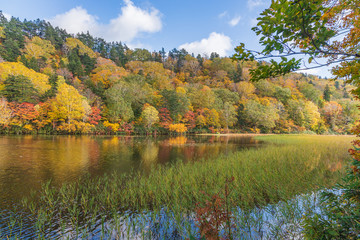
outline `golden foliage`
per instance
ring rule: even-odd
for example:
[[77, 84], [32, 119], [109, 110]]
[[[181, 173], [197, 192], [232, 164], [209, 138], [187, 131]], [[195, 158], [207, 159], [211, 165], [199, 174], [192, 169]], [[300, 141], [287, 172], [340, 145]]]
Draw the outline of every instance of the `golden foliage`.
[[115, 82], [123, 77], [128, 75], [128, 73], [124, 68], [120, 67], [119, 67], [112, 61], [104, 58], [98, 57], [97, 60], [96, 68], [95, 68], [90, 76], [91, 79], [95, 85], [102, 83], [105, 88], [108, 88], [112, 86]]
[[180, 133], [181, 134], [187, 131], [187, 127], [184, 125], [186, 124], [180, 123], [176, 124], [170, 124], [169, 126], [169, 130], [172, 132]]
[[7, 102], [5, 98], [1, 98], [0, 101], [0, 126], [7, 126], [10, 122], [12, 115], [12, 111], [9, 107]]
[[47, 75], [40, 73], [28, 68], [21, 63], [19, 62], [4, 62], [0, 63], [0, 84], [4, 82], [10, 75], [17, 76], [21, 75], [27, 77], [31, 81], [35, 88], [40, 94], [44, 94], [45, 92], [51, 88], [51, 87], [48, 80], [49, 78]]
[[38, 59], [42, 57], [44, 57], [47, 59], [51, 58], [55, 53], [55, 48], [51, 43], [50, 41], [41, 39], [41, 38], [36, 36], [31, 39], [31, 40], [27, 38], [25, 40], [25, 46], [24, 53], [26, 58], [29, 59], [33, 58]]
[[65, 43], [66, 47], [72, 50], [78, 47], [79, 49], [79, 53], [80, 55], [84, 55], [86, 54], [91, 58], [96, 58], [97, 56], [95, 52], [84, 44], [78, 39], [72, 38], [67, 38]]

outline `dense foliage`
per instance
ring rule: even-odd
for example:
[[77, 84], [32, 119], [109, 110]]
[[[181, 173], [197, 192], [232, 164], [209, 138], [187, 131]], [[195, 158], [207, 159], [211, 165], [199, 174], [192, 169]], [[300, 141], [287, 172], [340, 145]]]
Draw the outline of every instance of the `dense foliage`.
[[315, 76], [298, 73], [289, 74], [282, 77], [272, 77], [254, 83], [250, 81], [250, 71], [257, 66], [257, 62], [234, 61], [229, 58], [221, 58], [215, 52], [208, 58], [199, 55], [195, 57], [184, 50], [173, 49], [167, 54], [163, 49], [158, 52], [150, 52], [145, 49], [130, 49], [122, 43], [108, 43], [103, 40], [84, 33], [73, 36], [58, 28], [53, 27], [45, 21], [23, 21], [13, 18], [9, 21], [0, 13], [0, 132], [5, 133], [94, 133], [99, 134], [157, 132], [165, 133], [170, 132], [180, 134], [187, 132], [268, 132], [281, 133], [311, 131], [317, 133], [348, 133], [360, 113], [349, 92], [353, 87], [341, 80], [331, 82]]

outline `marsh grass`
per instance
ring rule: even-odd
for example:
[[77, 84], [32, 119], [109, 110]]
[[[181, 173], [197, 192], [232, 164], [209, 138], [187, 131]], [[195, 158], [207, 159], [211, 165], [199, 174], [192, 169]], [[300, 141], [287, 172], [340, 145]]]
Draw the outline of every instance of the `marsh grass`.
[[[267, 232], [279, 232], [285, 230], [277, 224], [273, 230], [269, 220], [263, 220], [264, 216], [280, 216], [288, 221], [302, 218], [289, 215], [298, 212], [294, 203], [286, 207], [286, 203], [296, 196], [332, 186], [339, 181], [343, 166], [349, 157], [347, 151], [353, 138], [344, 136], [282, 136], [275, 135], [257, 137], [268, 144], [260, 149], [249, 149], [206, 160], [201, 160], [185, 164], [180, 161], [168, 166], [154, 166], [148, 174], [135, 173], [123, 175], [113, 174], [96, 178], [84, 177], [75, 182], [63, 184], [60, 188], [52, 186], [50, 181], [42, 186], [42, 190], [29, 199], [24, 199], [22, 205], [26, 215], [14, 211], [10, 220], [2, 221], [2, 226], [7, 224], [7, 228], [2, 230], [3, 236], [13, 235], [21, 238], [23, 229], [32, 232], [33, 236], [44, 239], [50, 236], [63, 236], [70, 238], [103, 238], [119, 239], [136, 237], [147, 239], [159, 238], [170, 239], [185, 238], [191, 236], [200, 237], [194, 221], [194, 211], [196, 204], [205, 202], [208, 196], [223, 193], [226, 179], [234, 177], [231, 192], [228, 197], [229, 206], [234, 214], [235, 235], [251, 239], [257, 231], [259, 239], [264, 237], [264, 222], [267, 222]], [[283, 202], [281, 209], [274, 210], [270, 215], [264, 209]], [[281, 222], [282, 225], [290, 226], [290, 222]]]

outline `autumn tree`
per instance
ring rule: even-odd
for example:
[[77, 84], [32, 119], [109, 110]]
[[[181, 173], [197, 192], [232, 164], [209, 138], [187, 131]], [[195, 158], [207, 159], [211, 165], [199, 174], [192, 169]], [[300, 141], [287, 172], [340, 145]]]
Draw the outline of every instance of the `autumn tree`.
[[91, 73], [90, 77], [94, 85], [97, 86], [102, 87], [106, 89], [112, 86], [117, 81], [123, 77], [128, 75], [128, 74], [124, 68], [120, 67], [117, 66], [113, 61], [99, 57], [100, 58], [97, 58], [96, 68]]
[[75, 88], [63, 82], [59, 84], [58, 88], [58, 92], [52, 104], [52, 111], [56, 116], [58, 120], [62, 121], [66, 121], [67, 125], [65, 131], [72, 132], [76, 130], [76, 126], [74, 125], [74, 121], [83, 121], [88, 109], [92, 110], [91, 109], [86, 100]]
[[12, 117], [12, 111], [8, 105], [8, 103], [5, 98], [0, 98], [0, 126], [5, 127], [9, 124]]
[[145, 105], [143, 110], [141, 114], [141, 117], [144, 125], [149, 131], [153, 125], [159, 121], [159, 112], [153, 106], [146, 104], [148, 105]]
[[164, 106], [170, 111], [170, 115], [172, 119], [178, 122], [188, 111], [189, 109], [190, 102], [186, 94], [186, 92], [184, 88], [179, 87], [175, 90], [164, 90], [160, 93], [164, 98]]

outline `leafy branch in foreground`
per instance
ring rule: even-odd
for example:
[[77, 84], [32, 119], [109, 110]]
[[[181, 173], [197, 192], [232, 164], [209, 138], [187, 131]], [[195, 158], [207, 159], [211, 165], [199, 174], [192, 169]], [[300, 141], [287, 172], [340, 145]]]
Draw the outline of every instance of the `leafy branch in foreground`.
[[[359, 48], [359, 11], [357, 6], [359, 6], [359, 1], [341, 0], [315, 1], [303, 0], [277, 0], [272, 2], [271, 6], [263, 11], [258, 19], [258, 25], [252, 29], [260, 38], [260, 43], [263, 47], [263, 50], [259, 51], [248, 50], [243, 43], [236, 47], [233, 59], [249, 61], [271, 59], [269, 64], [264, 64], [259, 61], [258, 68], [251, 71], [252, 80], [258, 80], [285, 74], [300, 69], [301, 65], [301, 59], [294, 58], [297, 56], [308, 57], [308, 64], [314, 64], [310, 66], [305, 65], [305, 69], [316, 68], [333, 64], [340, 63], [340, 65], [333, 68], [333, 74], [338, 77], [345, 77], [352, 81], [358, 81], [359, 76], [358, 74], [360, 57]], [[326, 62], [319, 62], [319, 58], [326, 58]], [[277, 62], [273, 59], [281, 59]]]

